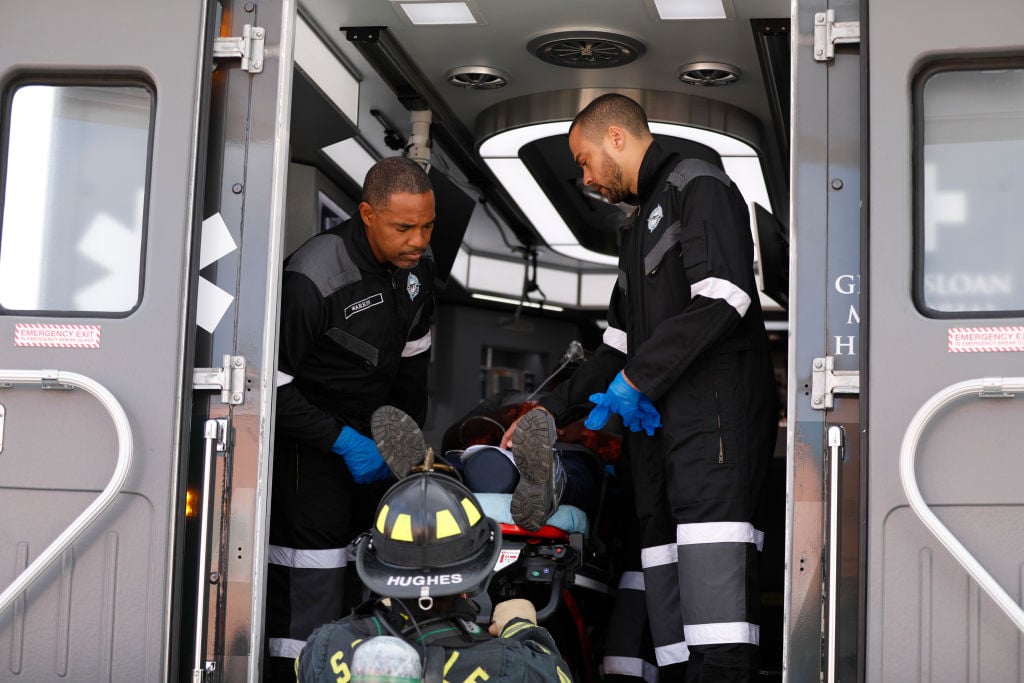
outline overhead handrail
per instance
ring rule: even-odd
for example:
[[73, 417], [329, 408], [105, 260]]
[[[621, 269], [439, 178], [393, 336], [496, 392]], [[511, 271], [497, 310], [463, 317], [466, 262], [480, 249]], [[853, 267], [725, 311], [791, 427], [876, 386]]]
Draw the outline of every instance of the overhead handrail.
[[17, 384], [54, 383], [83, 389], [97, 399], [112, 417], [118, 438], [118, 458], [113, 474], [109, 482], [99, 495], [0, 595], [0, 614], [13, 603], [46, 568], [55, 559], [69, 547], [76, 539], [110, 504], [123, 487], [131, 464], [133, 446], [131, 427], [124, 409], [114, 396], [104, 387], [94, 380], [77, 373], [52, 370], [0, 370], [0, 383], [10, 385]]
[[1008, 378], [982, 378], [963, 381], [949, 386], [933, 395], [916, 413], [905, 433], [900, 452], [900, 478], [903, 489], [913, 510], [933, 535], [937, 538], [1014, 623], [1020, 631], [1024, 633], [1024, 611], [1006, 592], [936, 516], [924, 501], [917, 484], [915, 465], [917, 446], [924, 428], [938, 412], [954, 401], [967, 395], [1010, 397], [1016, 392], [1024, 391], [1024, 377]]

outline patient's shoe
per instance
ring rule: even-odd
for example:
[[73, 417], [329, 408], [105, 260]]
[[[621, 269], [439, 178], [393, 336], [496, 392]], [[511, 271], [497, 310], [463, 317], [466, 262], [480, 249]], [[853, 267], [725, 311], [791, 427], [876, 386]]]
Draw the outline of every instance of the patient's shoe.
[[534, 409], [523, 416], [517, 425], [512, 438], [511, 450], [520, 474], [519, 481], [512, 495], [510, 509], [512, 517], [516, 524], [530, 531], [538, 531], [558, 506], [565, 481], [565, 476], [554, 448], [556, 429], [553, 416], [544, 409]]
[[398, 408], [386, 405], [376, 409], [371, 417], [371, 431], [375, 442], [385, 462], [397, 479], [407, 476], [414, 467], [423, 463], [428, 450], [422, 433], [415, 420]]

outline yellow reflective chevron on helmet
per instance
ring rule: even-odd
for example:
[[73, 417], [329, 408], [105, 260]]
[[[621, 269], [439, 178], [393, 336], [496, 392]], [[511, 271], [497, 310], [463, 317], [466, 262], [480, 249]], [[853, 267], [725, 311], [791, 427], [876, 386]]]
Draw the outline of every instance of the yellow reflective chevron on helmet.
[[389, 510], [389, 506], [385, 504], [381, 507], [376, 523], [376, 527], [377, 531], [381, 533], [385, 533], [385, 524], [386, 520]]
[[461, 534], [463, 531], [451, 511], [446, 509], [442, 509], [437, 512], [435, 516], [436, 524], [436, 537], [440, 539]]
[[468, 522], [469, 522], [470, 526], [474, 526], [481, 518], [482, 514], [473, 502], [467, 498], [462, 498], [461, 502], [462, 506], [466, 513]]
[[411, 522], [411, 516], [405, 512], [396, 516], [392, 528], [390, 536], [392, 540], [411, 542], [413, 541]]

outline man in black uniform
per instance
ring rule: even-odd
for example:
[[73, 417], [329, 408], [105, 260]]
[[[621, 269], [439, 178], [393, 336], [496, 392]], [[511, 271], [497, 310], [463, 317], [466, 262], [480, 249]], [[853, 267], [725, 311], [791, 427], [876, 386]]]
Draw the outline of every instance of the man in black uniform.
[[267, 670], [272, 680], [294, 680], [294, 659], [313, 628], [342, 616], [361, 596], [345, 594], [348, 543], [365, 528], [391, 474], [369, 435], [369, 416], [384, 403], [400, 407], [422, 425], [427, 407], [426, 382], [434, 301], [434, 266], [428, 247], [435, 215], [433, 190], [425, 171], [412, 160], [394, 156], [378, 162], [367, 173], [358, 215], [337, 227], [311, 238], [287, 259], [282, 285], [279, 368], [267, 596]]
[[[597, 404], [585, 424], [592, 429], [601, 427], [614, 411], [631, 430], [626, 441], [640, 529], [642, 574], [632, 574], [622, 596], [646, 594], [647, 614], [661, 680], [746, 681], [756, 678], [759, 635], [757, 562], [764, 535], [751, 524], [774, 445], [778, 421], [777, 392], [753, 270], [753, 247], [746, 205], [734, 183], [720, 168], [702, 161], [665, 153], [652, 137], [644, 110], [629, 97], [611, 93], [597, 98], [578, 114], [569, 131], [569, 145], [586, 183], [614, 203], [625, 201], [636, 206], [620, 232], [619, 280], [612, 294], [604, 340], [591, 359], [541, 404], [556, 414], [589, 396]], [[605, 662], [605, 674], [641, 676], [642, 661], [617, 653]], [[512, 425], [502, 444], [516, 440]]]
[[395, 636], [415, 646], [422, 659], [422, 679], [453, 683], [502, 683], [508, 681], [572, 683], [557, 647], [547, 630], [536, 625], [536, 610], [528, 600], [516, 599], [497, 603], [488, 631], [476, 623], [477, 607], [468, 597], [484, 590], [501, 548], [501, 531], [497, 523], [485, 516], [475, 496], [453, 477], [434, 471], [429, 459], [424, 472], [409, 474], [383, 496], [372, 528], [356, 544], [356, 570], [367, 586], [385, 599], [374, 599], [360, 606], [347, 618], [320, 627], [310, 636], [295, 666], [301, 683], [332, 683], [350, 680], [359, 649], [373, 642], [375, 636]]

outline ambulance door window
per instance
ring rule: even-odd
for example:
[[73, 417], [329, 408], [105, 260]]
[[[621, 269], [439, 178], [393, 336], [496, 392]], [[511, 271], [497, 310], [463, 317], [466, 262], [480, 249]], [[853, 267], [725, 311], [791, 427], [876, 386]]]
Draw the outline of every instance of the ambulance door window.
[[5, 101], [7, 129], [3, 131], [3, 191], [0, 218], [0, 306], [9, 311], [126, 316], [138, 305], [141, 295], [147, 178], [151, 141], [153, 95], [143, 84], [64, 84], [24, 82], [12, 89]]
[[1024, 228], [1024, 175], [1020, 171], [1020, 161], [1024, 156], [1024, 70], [1006, 63], [974, 62], [935, 65], [921, 74], [915, 93], [918, 136], [916, 179], [918, 247], [917, 251], [916, 300], [924, 313], [934, 317], [951, 317], [1007, 315], [1024, 310]]

